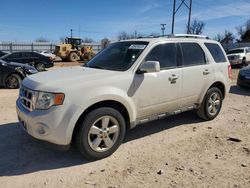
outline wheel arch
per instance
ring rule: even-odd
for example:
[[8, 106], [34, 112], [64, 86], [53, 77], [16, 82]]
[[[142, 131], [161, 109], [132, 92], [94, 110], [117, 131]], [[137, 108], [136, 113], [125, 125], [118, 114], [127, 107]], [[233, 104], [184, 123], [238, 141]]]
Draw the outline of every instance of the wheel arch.
[[130, 129], [130, 122], [131, 118], [127, 109], [124, 104], [115, 100], [106, 100], [98, 102], [97, 102], [88, 107], [86, 110], [84, 110], [78, 119], [74, 127], [71, 140], [74, 142], [74, 140], [76, 136], [77, 132], [78, 132], [81, 125], [81, 123], [85, 116], [90, 112], [96, 109], [103, 107], [110, 107], [115, 109], [120, 112], [123, 116], [125, 120], [126, 124], [126, 129]]
[[223, 98], [224, 100], [226, 93], [226, 88], [224, 84], [222, 82], [218, 81], [214, 83], [209, 87], [209, 89], [208, 90], [214, 87], [218, 87], [216, 88], [220, 89], [221, 93], [222, 91]]

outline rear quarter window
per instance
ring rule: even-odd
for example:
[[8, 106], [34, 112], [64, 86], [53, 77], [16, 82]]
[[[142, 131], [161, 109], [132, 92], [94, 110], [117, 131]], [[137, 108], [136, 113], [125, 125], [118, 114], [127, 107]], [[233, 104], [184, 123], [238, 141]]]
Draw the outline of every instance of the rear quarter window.
[[218, 44], [212, 43], [205, 43], [205, 45], [213, 57], [214, 61], [217, 63], [222, 63], [227, 61], [225, 56], [221, 48]]

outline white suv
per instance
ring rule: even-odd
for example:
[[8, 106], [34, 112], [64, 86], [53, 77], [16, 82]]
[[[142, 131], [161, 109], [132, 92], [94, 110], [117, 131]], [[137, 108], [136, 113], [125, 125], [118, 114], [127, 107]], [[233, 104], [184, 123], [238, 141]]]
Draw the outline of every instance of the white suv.
[[230, 88], [231, 67], [221, 46], [218, 42], [207, 39], [202, 36], [188, 35], [173, 35], [168, 37], [156, 38], [145, 38], [122, 41], [111, 44], [85, 65], [69, 68], [63, 68], [52, 71], [40, 73], [25, 79], [20, 90], [20, 95], [17, 101], [17, 112], [20, 123], [27, 132], [34, 137], [57, 145], [68, 146], [74, 141], [82, 154], [86, 157], [92, 159], [99, 159], [111, 155], [123, 141], [126, 130], [133, 128], [137, 125], [190, 110], [197, 110], [198, 115], [205, 120], [213, 120], [220, 111], [223, 100]]

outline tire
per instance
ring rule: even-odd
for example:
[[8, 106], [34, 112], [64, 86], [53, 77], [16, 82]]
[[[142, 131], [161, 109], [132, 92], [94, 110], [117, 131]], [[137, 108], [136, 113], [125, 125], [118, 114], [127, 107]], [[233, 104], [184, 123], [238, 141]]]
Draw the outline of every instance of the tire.
[[78, 56], [77, 53], [73, 52], [71, 52], [69, 56], [69, 60], [70, 62], [74, 62], [78, 60]]
[[242, 67], [248, 66], [247, 61], [246, 63], [246, 59], [243, 59], [242, 62]]
[[42, 63], [37, 63], [35, 67], [37, 70], [38, 71], [40, 72], [45, 71], [45, 65]]
[[15, 74], [10, 74], [5, 80], [5, 87], [9, 89], [18, 89], [20, 87], [22, 80], [22, 79], [19, 75]]
[[197, 112], [197, 115], [201, 118], [208, 121], [213, 119], [216, 118], [220, 111], [222, 106], [223, 101], [223, 97], [222, 93], [220, 89], [216, 87], [212, 87], [214, 88], [210, 88], [207, 92], [200, 107]]
[[120, 112], [112, 108], [103, 107], [92, 111], [86, 115], [81, 124], [79, 131], [76, 135], [76, 145], [81, 154], [87, 159], [92, 160], [96, 160], [104, 158], [109, 156], [115, 152], [122, 143], [125, 136], [126, 128], [124, 119]]

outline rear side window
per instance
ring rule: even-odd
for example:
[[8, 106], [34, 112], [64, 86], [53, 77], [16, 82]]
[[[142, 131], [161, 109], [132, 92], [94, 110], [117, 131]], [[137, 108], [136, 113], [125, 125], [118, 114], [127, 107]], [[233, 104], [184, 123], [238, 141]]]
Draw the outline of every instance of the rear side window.
[[20, 58], [21, 56], [21, 54], [19, 53], [13, 53], [9, 55], [8, 58]]
[[161, 69], [165, 69], [173, 67], [176, 67], [177, 65], [176, 56], [177, 58], [176, 53], [177, 53], [176, 44], [172, 43], [167, 43], [169, 44], [163, 44], [159, 45], [152, 49], [152, 50], [148, 55], [145, 60], [148, 61], [158, 61], [160, 64]]
[[199, 65], [206, 64], [206, 59], [205, 54], [201, 47], [196, 43], [181, 43], [182, 52], [183, 56], [183, 62], [184, 66], [188, 66]]
[[210, 43], [205, 43], [205, 45], [208, 49], [213, 57], [213, 58], [216, 63], [225, 62], [227, 61], [223, 52], [221, 48], [218, 44]]

